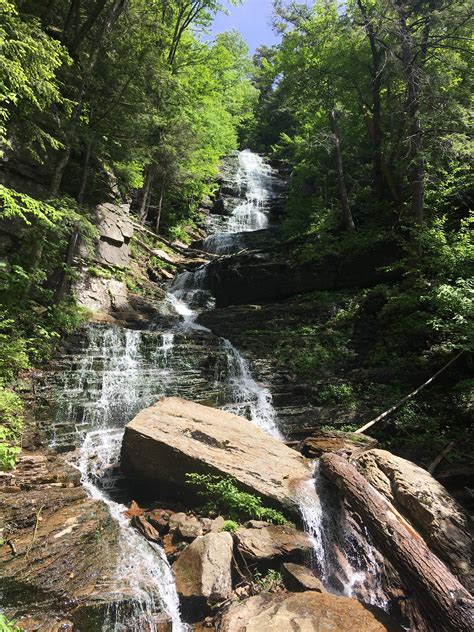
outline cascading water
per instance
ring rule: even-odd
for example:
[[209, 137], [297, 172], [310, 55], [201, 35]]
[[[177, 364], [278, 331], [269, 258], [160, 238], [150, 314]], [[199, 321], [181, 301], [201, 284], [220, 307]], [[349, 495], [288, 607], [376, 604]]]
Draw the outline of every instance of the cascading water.
[[[157, 618], [163, 610], [172, 622], [173, 632], [181, 632], [187, 629], [180, 619], [179, 602], [171, 570], [163, 550], [158, 546], [145, 540], [132, 528], [124, 514], [126, 507], [120, 503], [121, 486], [119, 457], [124, 425], [140, 410], [150, 405], [162, 396], [178, 395], [196, 400], [212, 399], [225, 410], [246, 416], [267, 433], [281, 439], [270, 390], [253, 379], [248, 363], [228, 340], [214, 337], [210, 330], [195, 322], [200, 309], [208, 309], [212, 304], [212, 297], [206, 287], [206, 268], [181, 274], [174, 281], [167, 296], [168, 303], [181, 320], [166, 331], [153, 330], [137, 331], [102, 325], [90, 325], [80, 352], [72, 357], [58, 374], [60, 382], [56, 387], [56, 415], [49, 431], [52, 444], [60, 450], [80, 446], [76, 464], [80, 471], [83, 485], [90, 495], [106, 504], [119, 529], [120, 551], [115, 574], [123, 584], [109, 608], [102, 626], [103, 632], [152, 631], [157, 629]], [[270, 167], [257, 155], [245, 150], [239, 154], [239, 168], [235, 184], [245, 197], [203, 244], [212, 252], [234, 252], [244, 244], [243, 234], [268, 226], [267, 209], [273, 195], [274, 176]], [[336, 591], [352, 594], [363, 579], [363, 572], [346, 560], [351, 557], [347, 536], [339, 547], [341, 560], [334, 553], [334, 541], [341, 543], [340, 529], [336, 538], [328, 527], [331, 520], [343, 526], [341, 515], [336, 516], [324, 499], [324, 494], [317, 475], [315, 480], [305, 482], [299, 491], [301, 512], [314, 545], [315, 563], [325, 583]], [[344, 564], [345, 578], [342, 590], [332, 584], [336, 562]]]
[[[61, 396], [69, 402], [63, 418], [77, 421], [74, 430], [76, 440], [83, 438], [76, 464], [80, 471], [82, 484], [92, 498], [103, 501], [107, 506], [118, 527], [120, 553], [115, 572], [122, 584], [115, 600], [112, 595], [102, 628], [103, 632], [121, 632], [127, 630], [157, 632], [159, 614], [164, 611], [171, 620], [173, 632], [183, 632], [188, 628], [181, 622], [178, 597], [171, 569], [161, 547], [145, 540], [132, 528], [124, 514], [126, 507], [112, 499], [119, 489], [119, 460], [124, 424], [133, 414], [156, 398], [146, 378], [150, 371], [143, 371], [143, 332], [113, 328], [91, 326], [88, 332], [87, 352], [82, 357], [77, 368], [65, 377], [66, 384]], [[162, 389], [166, 386], [167, 358], [172, 348], [174, 335], [171, 331], [156, 337], [156, 344], [151, 354], [150, 365], [156, 377], [162, 379]], [[56, 435], [54, 443], [60, 444], [61, 438]], [[80, 398], [87, 393], [86, 400]]]
[[[369, 542], [362, 552], [355, 543], [355, 537], [344, 508], [336, 495], [327, 489], [327, 484], [319, 473], [319, 468], [316, 463], [314, 479], [303, 482], [297, 493], [301, 513], [313, 546], [315, 568], [325, 586], [335, 593], [351, 596], [363, 593], [362, 587], [367, 584], [367, 575], [371, 574], [372, 582], [371, 591], [362, 596], [363, 600], [382, 607], [385, 605], [376, 584], [380, 572]], [[244, 200], [237, 204], [230, 216], [210, 221], [211, 235], [204, 240], [202, 248], [212, 253], [225, 254], [237, 252], [245, 243], [245, 234], [268, 226], [267, 206], [274, 195], [274, 173], [261, 157], [247, 150], [239, 154], [239, 168], [232, 187], [245, 196]], [[222, 345], [226, 351], [229, 378], [228, 391], [228, 402], [222, 407], [226, 410], [246, 416], [262, 429], [273, 436], [283, 438], [279, 431], [270, 391], [259, 385], [251, 375], [248, 363], [228, 340], [222, 339]], [[171, 295], [177, 309], [183, 316], [187, 328], [195, 327], [196, 309], [212, 306], [212, 298], [206, 290], [206, 266], [195, 272], [188, 272], [178, 276], [172, 286]]]

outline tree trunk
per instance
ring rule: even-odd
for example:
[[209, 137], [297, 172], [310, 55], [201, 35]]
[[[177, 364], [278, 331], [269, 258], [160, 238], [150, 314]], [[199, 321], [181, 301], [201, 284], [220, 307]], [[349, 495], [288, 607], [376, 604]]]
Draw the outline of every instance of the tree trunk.
[[383, 161], [382, 140], [383, 142], [381, 119], [381, 102], [382, 70], [381, 66], [382, 56], [382, 52], [377, 43], [376, 35], [365, 6], [361, 0], [356, 0], [364, 21], [364, 25], [371, 49], [372, 63], [371, 73], [372, 77], [372, 130], [373, 152], [373, 164], [374, 186], [377, 198], [381, 200], [384, 196], [383, 181]]
[[334, 482], [355, 512], [359, 514], [381, 550], [405, 580], [408, 586], [415, 592], [426, 615], [438, 632], [471, 632], [474, 628], [474, 599], [451, 573], [441, 560], [431, 552], [420, 535], [409, 526], [387, 500], [377, 492], [357, 470], [354, 466], [341, 456], [334, 454], [324, 454], [320, 460], [322, 474]]
[[58, 194], [61, 184], [64, 171], [68, 163], [70, 156], [72, 147], [69, 145], [64, 148], [61, 152], [57, 160], [50, 187], [50, 193], [53, 197]]
[[336, 123], [336, 117], [334, 109], [331, 109], [329, 113], [329, 119], [335, 151], [336, 159], [337, 175], [340, 198], [342, 217], [342, 224], [345, 230], [351, 231], [355, 229], [354, 223], [349, 203], [345, 181], [342, 156], [341, 145]]
[[70, 237], [66, 254], [64, 265], [59, 282], [56, 288], [54, 299], [55, 304], [59, 304], [64, 296], [66, 290], [68, 278], [68, 267], [72, 264], [76, 251], [80, 234], [78, 230], [75, 230]]
[[[66, 144], [57, 161], [50, 187], [50, 191], [51, 195], [57, 195], [61, 185], [63, 175], [71, 154], [70, 130], [78, 119], [82, 111], [87, 87], [87, 83], [83, 81], [78, 100], [76, 105], [73, 110], [69, 123], [69, 133], [66, 133]], [[86, 74], [91, 75], [98, 60], [99, 54], [105, 35], [111, 29], [126, 7], [126, 0], [115, 0], [101, 27], [100, 31], [94, 41]]]
[[150, 164], [146, 171], [145, 180], [142, 192], [142, 196], [138, 213], [138, 219], [140, 224], [144, 224], [146, 220], [147, 216], [152, 183], [154, 176], [154, 172], [153, 168]]
[[417, 63], [413, 40], [408, 25], [404, 0], [392, 0], [398, 15], [399, 33], [407, 93], [406, 111], [409, 121], [409, 169], [411, 200], [410, 206], [413, 219], [419, 225], [423, 224], [424, 214], [425, 174], [424, 155], [423, 157], [424, 146], [423, 135], [420, 117], [419, 91], [420, 69]]
[[163, 202], [164, 198], [165, 182], [164, 176], [161, 182], [160, 193], [157, 208], [157, 214], [156, 218], [155, 227], [156, 234], [160, 233], [159, 232], [159, 228], [161, 219]]
[[92, 142], [90, 139], [87, 144], [83, 165], [77, 198], [78, 203], [82, 204], [84, 200], [84, 196], [88, 177], [88, 170], [90, 159], [92, 146]]

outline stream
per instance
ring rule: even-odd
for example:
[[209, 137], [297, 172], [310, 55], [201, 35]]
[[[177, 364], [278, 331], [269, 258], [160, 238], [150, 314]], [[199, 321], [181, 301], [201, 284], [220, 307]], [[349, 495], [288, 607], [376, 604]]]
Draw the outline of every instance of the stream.
[[[210, 404], [246, 417], [270, 435], [282, 439], [270, 390], [255, 380], [247, 361], [228, 340], [214, 336], [211, 331], [195, 322], [201, 310], [212, 308], [213, 298], [205, 288], [206, 266], [198, 270], [179, 274], [169, 287], [166, 302], [172, 316], [168, 327], [133, 330], [108, 325], [90, 324], [72, 352], [65, 358], [55, 386], [55, 420], [50, 429], [50, 444], [58, 450], [77, 448], [75, 464], [80, 470], [83, 485], [91, 497], [105, 502], [119, 529], [121, 549], [115, 574], [126, 584], [119, 599], [110, 603], [102, 628], [104, 632], [131, 630], [156, 632], [160, 612], [165, 612], [171, 619], [174, 632], [183, 632], [189, 628], [181, 620], [178, 597], [170, 566], [161, 547], [147, 541], [132, 528], [124, 514], [126, 509], [119, 466], [119, 456], [124, 426], [142, 409], [164, 396], [176, 396]], [[344, 509], [326, 501], [316, 467], [315, 478], [302, 485], [298, 493], [298, 500], [305, 525], [313, 544], [315, 568], [330, 591], [355, 596], [368, 577], [378, 577], [378, 567], [369, 550], [362, 556], [355, 551], [349, 529], [344, 529]], [[245, 246], [245, 233], [267, 228], [277, 176], [261, 156], [246, 150], [238, 153], [238, 166], [232, 184], [235, 195], [230, 201], [231, 211], [229, 215], [209, 216], [209, 235], [203, 242], [203, 249], [218, 254], [233, 252]], [[334, 579], [333, 567], [341, 564], [332, 545], [336, 539], [338, 553], [344, 560], [344, 581]], [[367, 601], [384, 606], [377, 590], [372, 589]], [[130, 600], [123, 605], [124, 592]]]

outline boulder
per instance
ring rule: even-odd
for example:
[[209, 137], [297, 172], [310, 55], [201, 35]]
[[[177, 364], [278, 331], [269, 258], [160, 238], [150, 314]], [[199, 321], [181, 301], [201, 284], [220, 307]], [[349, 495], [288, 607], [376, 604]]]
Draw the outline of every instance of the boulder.
[[176, 581], [177, 590], [182, 600], [185, 611], [189, 611], [193, 617], [199, 618], [206, 603], [210, 605], [225, 600], [231, 595], [232, 587], [231, 566], [233, 547], [232, 535], [222, 531], [221, 533], [211, 533], [198, 537], [184, 549], [172, 566]]
[[371, 484], [390, 501], [402, 515], [423, 537], [430, 548], [441, 558], [464, 585], [472, 592], [474, 588], [474, 577], [470, 560], [472, 555], [472, 521], [456, 500], [427, 471], [411, 462], [396, 456], [387, 451], [376, 449], [361, 454], [357, 459], [357, 466]]
[[99, 236], [99, 240], [97, 246], [96, 258], [99, 263], [103, 263], [114, 266], [125, 267], [128, 265], [130, 250], [129, 243], [133, 234], [133, 226], [128, 216], [129, 208], [127, 204], [119, 205], [110, 203], [106, 203], [97, 207], [97, 228]]
[[317, 430], [301, 442], [299, 448], [301, 452], [305, 457], [312, 458], [318, 458], [323, 454], [327, 452], [342, 452], [349, 456], [355, 456], [367, 450], [375, 448], [378, 442], [374, 439], [365, 435], [334, 430]]
[[186, 473], [193, 472], [232, 476], [243, 489], [260, 495], [264, 502], [284, 511], [299, 515], [294, 493], [295, 486], [301, 481], [311, 478], [312, 472], [309, 463], [295, 451], [287, 447], [279, 440], [268, 435], [247, 419], [219, 410], [177, 398], [163, 398], [153, 406], [140, 412], [126, 427], [122, 445], [121, 461], [124, 472], [133, 480], [163, 494], [169, 491], [175, 494], [180, 491], [193, 500], [198, 500], [192, 487], [186, 484]]
[[249, 562], [269, 562], [273, 560], [286, 559], [300, 560], [311, 551], [311, 543], [309, 537], [303, 532], [291, 527], [276, 525], [270, 525], [259, 528], [238, 528], [235, 534], [235, 539], [237, 547], [242, 556]]
[[321, 593], [326, 592], [322, 583], [309, 568], [298, 564], [290, 563], [283, 563], [281, 570], [284, 584], [287, 589], [292, 592], [296, 592], [313, 591]]
[[179, 512], [171, 515], [169, 519], [169, 528], [171, 532], [178, 535], [184, 539], [193, 539], [199, 536], [203, 535], [203, 524], [196, 516], [190, 516], [183, 512]]
[[[231, 605], [220, 618], [216, 627], [217, 632], [301, 632], [380, 632], [397, 629], [382, 621], [360, 602], [350, 598], [318, 593], [313, 591], [291, 594], [278, 594], [264, 593]], [[381, 614], [380, 619], [387, 620]]]

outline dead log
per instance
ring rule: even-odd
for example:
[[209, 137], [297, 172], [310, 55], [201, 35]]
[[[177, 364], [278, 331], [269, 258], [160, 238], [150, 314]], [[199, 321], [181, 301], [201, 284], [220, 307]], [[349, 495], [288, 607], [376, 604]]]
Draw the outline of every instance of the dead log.
[[363, 433], [377, 423], [387, 418], [402, 407], [406, 403], [415, 397], [420, 392], [435, 380], [449, 367], [463, 355], [464, 351], [462, 350], [425, 382], [418, 387], [387, 410], [382, 413], [375, 418], [356, 430], [355, 433]]
[[159, 533], [150, 523], [143, 515], [136, 515], [132, 517], [131, 522], [132, 526], [136, 529], [148, 540], [152, 542], [161, 543], [161, 537]]
[[322, 473], [336, 485], [353, 509], [361, 518], [381, 550], [415, 593], [428, 619], [435, 623], [437, 632], [471, 632], [474, 628], [474, 599], [435, 554], [431, 552], [419, 534], [404, 521], [392, 505], [374, 489], [349, 461], [334, 453], [323, 455], [320, 460]]

